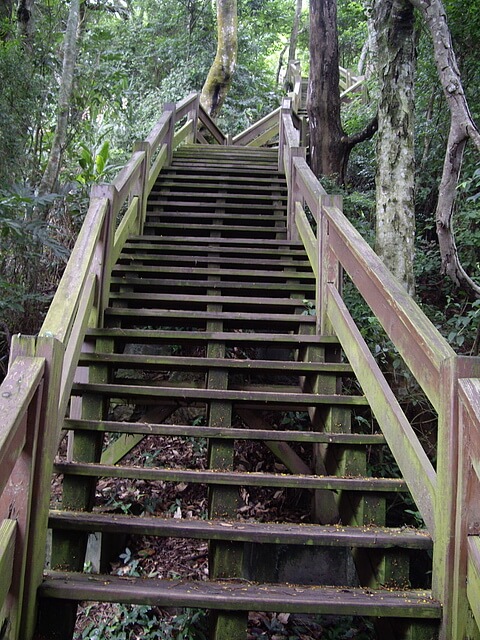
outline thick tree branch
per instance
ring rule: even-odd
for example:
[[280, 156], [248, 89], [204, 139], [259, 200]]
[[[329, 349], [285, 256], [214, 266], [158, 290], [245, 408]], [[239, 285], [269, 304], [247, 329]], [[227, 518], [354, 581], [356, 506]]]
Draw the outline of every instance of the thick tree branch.
[[435, 60], [439, 77], [451, 116], [449, 133], [436, 211], [436, 223], [442, 262], [442, 272], [448, 275], [457, 286], [461, 286], [475, 296], [480, 298], [480, 286], [467, 275], [460, 262], [456, 245], [452, 221], [459, 177], [466, 143], [470, 139], [480, 152], [480, 133], [471, 115], [463, 88], [444, 8], [441, 0], [410, 0], [412, 5], [421, 11], [430, 31], [433, 42]]

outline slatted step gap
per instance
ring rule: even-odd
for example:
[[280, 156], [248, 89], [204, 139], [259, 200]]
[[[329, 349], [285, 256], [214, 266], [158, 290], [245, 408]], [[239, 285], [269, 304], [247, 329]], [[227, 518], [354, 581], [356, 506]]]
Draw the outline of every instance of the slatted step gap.
[[368, 404], [366, 398], [362, 396], [282, 392], [279, 385], [272, 387], [276, 390], [266, 391], [225, 389], [213, 389], [166, 386], [159, 386], [160, 381], [153, 381], [151, 386], [130, 385], [125, 384], [89, 383], [75, 383], [72, 388], [72, 395], [77, 396], [88, 394], [95, 394], [105, 397], [112, 397], [152, 399], [165, 397], [171, 399], [210, 402], [215, 400], [228, 402], [267, 405], [316, 406], [328, 405], [343, 406], [364, 406]]
[[124, 433], [142, 435], [155, 435], [175, 437], [191, 437], [212, 438], [230, 440], [250, 440], [288, 442], [295, 442], [307, 444], [317, 443], [347, 445], [383, 445], [387, 442], [382, 434], [336, 433], [324, 432], [281, 430], [280, 428], [275, 430], [227, 427], [216, 427], [187, 425], [155, 424], [138, 421], [133, 423], [126, 422], [82, 420], [66, 419], [63, 426], [67, 430]]
[[[157, 265], [171, 265], [180, 264], [183, 266], [190, 264], [194, 266], [205, 266], [213, 263], [217, 265], [227, 265], [240, 268], [245, 265], [247, 256], [229, 257], [211, 255], [215, 253], [212, 249], [208, 254], [203, 255], [183, 255], [162, 253], [126, 251], [122, 252], [117, 263], [117, 268], [124, 264], [130, 263], [134, 266], [137, 262], [144, 263], [153, 263]], [[257, 267], [274, 268], [278, 266], [291, 269], [293, 268], [305, 271], [311, 272], [311, 267], [308, 260], [291, 260], [285, 259], [281, 261], [273, 259], [260, 259], [250, 258], [249, 262]]]
[[49, 528], [76, 531], [124, 533], [134, 535], [248, 542], [293, 545], [324, 546], [362, 548], [378, 548], [431, 549], [433, 545], [431, 535], [425, 530], [368, 526], [358, 527], [335, 525], [258, 523], [260, 522], [180, 519], [145, 516], [138, 518], [126, 515], [78, 512], [53, 510], [49, 515]]
[[297, 585], [254, 584], [244, 580], [201, 581], [148, 579], [101, 575], [48, 572], [39, 588], [39, 597], [80, 601], [115, 602], [155, 606], [208, 608], [218, 610], [286, 612], [294, 613], [366, 616], [436, 619], [441, 618], [441, 604], [433, 599], [430, 590], [415, 590], [399, 591]]
[[348, 477], [269, 473], [232, 471], [172, 469], [131, 466], [109, 465], [94, 463], [66, 462], [59, 462], [54, 464], [53, 473], [87, 477], [104, 477], [181, 483], [204, 484], [210, 486], [260, 487], [342, 491], [356, 491], [368, 493], [398, 493], [409, 492], [404, 480], [397, 478], [363, 477]]

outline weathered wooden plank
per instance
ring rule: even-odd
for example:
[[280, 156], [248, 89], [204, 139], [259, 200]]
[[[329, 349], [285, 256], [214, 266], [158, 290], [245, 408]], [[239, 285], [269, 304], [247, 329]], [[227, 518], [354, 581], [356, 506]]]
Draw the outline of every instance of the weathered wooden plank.
[[207, 304], [211, 301], [213, 303], [217, 302], [223, 306], [240, 305], [244, 307], [249, 306], [258, 306], [267, 307], [273, 311], [277, 307], [286, 307], [290, 310], [304, 307], [301, 300], [289, 298], [273, 297], [235, 296], [221, 295], [204, 295], [177, 293], [179, 294], [157, 293], [123, 292], [114, 292], [110, 294], [111, 300], [134, 301], [138, 303], [136, 306], [141, 307], [143, 302], [155, 302], [168, 303], [183, 302], [189, 304], [200, 303]]
[[40, 331], [40, 335], [53, 336], [63, 343], [67, 341], [75, 316], [87, 274], [91, 268], [94, 260], [96, 248], [99, 240], [108, 210], [109, 204], [106, 198], [92, 199], [90, 206], [64, 273]]
[[177, 319], [202, 320], [219, 320], [228, 321], [232, 320], [249, 322], [250, 321], [259, 321], [265, 323], [293, 323], [301, 325], [315, 324], [315, 317], [309, 315], [297, 313], [268, 313], [250, 312], [228, 311], [209, 311], [193, 310], [157, 309], [141, 308], [135, 309], [120, 307], [113, 307], [106, 310], [106, 315], [110, 317], [121, 317], [125, 319], [129, 317], [136, 317], [140, 320], [144, 318], [153, 318], [164, 321], [167, 325], [169, 320]]
[[17, 531], [16, 521], [11, 519], [6, 519], [0, 522], [0, 574], [1, 578], [0, 583], [0, 612], [2, 611], [7, 595], [10, 589], [13, 573], [13, 569], [15, 549], [15, 539]]
[[244, 146], [248, 145], [266, 130], [268, 130], [273, 126], [279, 127], [278, 126], [280, 112], [280, 108], [278, 108], [264, 117], [233, 138], [232, 143], [236, 146]]
[[195, 248], [204, 245], [211, 247], [226, 246], [232, 246], [236, 248], [243, 246], [247, 249], [257, 246], [270, 248], [271, 247], [279, 247], [289, 249], [297, 249], [303, 252], [304, 248], [302, 242], [285, 239], [261, 238], [243, 238], [201, 237], [185, 235], [185, 236], [172, 236], [167, 237], [159, 236], [134, 236], [129, 239], [133, 242], [138, 241], [144, 241], [147, 237], [149, 242], [161, 244], [165, 242], [171, 243], [176, 242], [185, 245], [194, 244]]
[[45, 360], [41, 358], [20, 356], [15, 359], [0, 387], [0, 414], [2, 418], [0, 425], [0, 494], [3, 492], [13, 468], [26, 442], [27, 416], [28, 409], [43, 378], [45, 367]]
[[117, 433], [152, 435], [187, 436], [194, 437], [235, 439], [244, 440], [279, 440], [287, 442], [318, 443], [334, 443], [346, 445], [384, 445], [386, 440], [382, 434], [334, 433], [301, 431], [234, 428], [184, 425], [176, 425], [140, 422], [129, 423], [125, 422], [78, 420], [67, 419], [64, 425], [66, 429], [83, 430], [93, 430]]
[[395, 478], [373, 478], [295, 475], [200, 470], [157, 469], [128, 466], [111, 466], [92, 463], [71, 463], [56, 463], [53, 470], [57, 473], [65, 473], [73, 476], [98, 477], [133, 478], [147, 480], [161, 480], [171, 482], [190, 482], [198, 484], [233, 486], [292, 487], [296, 488], [342, 490], [369, 492], [405, 492], [408, 488], [403, 480]]
[[175, 149], [190, 136], [193, 134], [193, 130], [194, 128], [193, 124], [193, 120], [189, 120], [174, 134], [173, 141], [173, 148]]
[[49, 572], [40, 590], [40, 597], [119, 602], [178, 607], [203, 607], [222, 610], [244, 610], [326, 614], [434, 618], [441, 617], [441, 604], [433, 600], [429, 591], [387, 591], [376, 592], [367, 589], [280, 585], [257, 585], [243, 580], [196, 582], [179, 580], [171, 581], [154, 579], [150, 581], [114, 576], [99, 576]]
[[[116, 277], [111, 278], [111, 283], [116, 288], [120, 285], [136, 287], [148, 287], [152, 290], [158, 289], [164, 291], [173, 288], [176, 290], [180, 285], [188, 289], [208, 289], [211, 282], [211, 288], [213, 289], [236, 292], [239, 289], [245, 293], [245, 283], [241, 281], [237, 281], [211, 280], [182, 278], [181, 280], [170, 278], [148, 278], [134, 275], [128, 276], [121, 276], [119, 268]], [[279, 282], [255, 282], [249, 281], [248, 286], [249, 290], [254, 291], [285, 291], [285, 283]], [[292, 294], [299, 293], [302, 298], [308, 298], [310, 294], [315, 291], [315, 285], [312, 283], [297, 283], [293, 282], [288, 284], [289, 289]]]
[[[142, 169], [142, 165], [145, 161], [145, 151], [137, 151], [132, 154], [130, 159], [120, 171], [112, 183], [118, 193], [117, 201], [119, 210], [128, 196], [133, 186], [138, 180], [141, 174]], [[114, 217], [118, 212], [119, 211], [114, 211]]]
[[95, 352], [97, 353], [81, 353], [80, 362], [86, 364], [101, 362], [109, 364], [114, 364], [123, 368], [135, 368], [140, 367], [147, 369], [163, 367], [174, 370], [188, 368], [206, 370], [211, 367], [225, 369], [245, 369], [255, 371], [286, 371], [292, 373], [311, 371], [335, 374], [341, 373], [347, 374], [352, 372], [352, 366], [346, 363], [318, 362], [286, 360], [277, 360], [218, 358], [178, 356], [161, 356], [134, 354], [112, 354]]
[[436, 475], [434, 469], [411, 426], [392, 392], [339, 294], [333, 286], [328, 286], [326, 303], [328, 316], [344, 349], [348, 359], [355, 372], [379, 425], [385, 436], [391, 450], [430, 531], [434, 534], [435, 528], [434, 506], [436, 498]]
[[75, 383], [72, 388], [72, 395], [93, 394], [106, 397], [124, 397], [139, 398], [154, 397], [159, 398], [163, 397], [189, 400], [246, 402], [250, 403], [289, 404], [303, 406], [334, 405], [351, 406], [366, 406], [367, 402], [364, 396], [351, 396], [336, 394], [317, 394], [270, 391], [246, 391], [231, 389], [213, 389], [166, 386], [165, 387], [98, 383]]
[[59, 415], [64, 415], [70, 399], [70, 391], [74, 378], [85, 334], [90, 318], [90, 314], [93, 308], [96, 291], [97, 280], [95, 274], [91, 273], [87, 278], [79, 301], [78, 310], [74, 321], [66, 348], [63, 363], [59, 407]]
[[136, 342], [140, 343], [157, 342], [176, 344], [191, 343], [202, 344], [206, 341], [228, 341], [229, 343], [248, 344], [254, 345], [260, 343], [267, 344], [280, 344], [285, 347], [294, 347], [299, 345], [318, 344], [339, 344], [338, 338], [334, 336], [308, 335], [284, 333], [267, 333], [261, 332], [255, 333], [222, 331], [218, 332], [202, 331], [183, 331], [140, 329], [110, 328], [89, 328], [86, 335], [93, 338], [111, 337], [126, 342]]
[[439, 380], [441, 364], [455, 355], [452, 349], [402, 286], [390, 273], [378, 257], [349, 222], [336, 207], [326, 207], [324, 210], [330, 223], [330, 231], [329, 242], [339, 260], [373, 311], [383, 327], [434, 406], [438, 410], [443, 393]]
[[295, 206], [295, 222], [299, 236], [303, 243], [312, 269], [316, 277], [318, 277], [318, 256], [317, 241], [310, 224], [307, 218], [304, 210], [300, 203], [296, 201]]
[[[309, 272], [295, 271], [292, 269], [282, 269], [280, 264], [279, 269], [270, 271], [258, 269], [235, 269], [212, 267], [208, 268], [180, 267], [179, 266], [171, 267], [164, 266], [161, 270], [161, 274], [171, 273], [177, 275], [186, 274], [227, 276], [245, 277], [250, 279], [261, 278], [268, 278], [272, 280], [276, 280], [280, 279], [284, 281], [289, 279], [313, 281], [313, 274]], [[114, 268], [113, 273], [151, 273], [159, 275], [159, 267], [152, 265], [119, 265]]]
[[115, 233], [114, 241], [112, 249], [112, 263], [115, 264], [122, 251], [126, 240], [130, 234], [139, 229], [139, 217], [140, 213], [139, 206], [139, 197], [135, 195], [132, 199], [129, 206], [118, 227]]
[[404, 528], [372, 527], [351, 527], [339, 525], [291, 524], [263, 523], [247, 521], [230, 520], [192, 520], [144, 516], [140, 518], [118, 514], [83, 513], [54, 510], [50, 512], [49, 524], [50, 528], [60, 528], [93, 532], [98, 531], [118, 531], [133, 535], [180, 537], [209, 540], [215, 539], [262, 543], [317, 546], [389, 548], [431, 549], [433, 542], [427, 531]]

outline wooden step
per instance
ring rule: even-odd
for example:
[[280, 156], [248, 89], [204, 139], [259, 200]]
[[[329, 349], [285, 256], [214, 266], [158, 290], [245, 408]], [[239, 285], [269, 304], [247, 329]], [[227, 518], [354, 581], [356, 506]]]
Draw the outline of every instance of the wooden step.
[[188, 425], [155, 424], [143, 422], [131, 422], [99, 421], [80, 419], [65, 419], [64, 424], [65, 430], [120, 433], [144, 435], [156, 435], [178, 437], [211, 438], [229, 440], [248, 440], [290, 442], [309, 444], [319, 443], [326, 444], [352, 445], [357, 446], [364, 445], [368, 446], [385, 444], [385, 437], [381, 434], [339, 433], [306, 431], [275, 429], [261, 429]]
[[92, 394], [107, 397], [138, 399], [144, 403], [148, 399], [157, 399], [164, 398], [188, 401], [205, 402], [217, 401], [259, 405], [288, 405], [294, 407], [312, 407], [324, 405], [347, 406], [366, 406], [367, 402], [364, 396], [359, 396], [332, 394], [317, 394], [286, 391], [282, 392], [280, 385], [271, 386], [271, 391], [196, 388], [169, 386], [167, 380], [165, 386], [159, 386], [161, 381], [153, 381], [151, 386], [143, 385], [95, 383], [75, 383], [72, 388], [72, 395], [77, 396]]
[[[128, 287], [134, 290], [144, 290], [153, 292], [157, 290], [165, 292], [171, 290], [178, 291], [180, 285], [185, 295], [200, 290], [208, 291], [217, 290], [227, 294], [233, 292], [238, 295], [248, 295], [253, 292], [264, 295], [269, 294], [271, 297], [285, 293], [285, 284], [280, 282], [248, 282], [248, 289], [243, 281], [236, 282], [221, 280], [183, 279], [145, 277], [132, 275], [122, 277], [120, 267], [116, 270], [118, 275], [111, 278], [112, 291], [117, 291], [119, 287]], [[299, 295], [299, 300], [308, 299], [313, 299], [315, 290], [315, 284], [297, 283], [293, 282], [288, 285], [289, 293]]]
[[[228, 246], [236, 248], [245, 247], [247, 250], [252, 247], [258, 247], [277, 248], [280, 252], [284, 249], [289, 250], [296, 250], [301, 251], [305, 256], [305, 250], [302, 243], [285, 239], [239, 238], [198, 238], [195, 236], [182, 235], [176, 236], [169, 236], [168, 238], [156, 237], [152, 237], [148, 235], [136, 236], [132, 235], [129, 240], [131, 242], [146, 242], [161, 244], [165, 242], [170, 243], [176, 242], [185, 246], [193, 243], [196, 247], [205, 245], [217, 247], [222, 246]], [[188, 233], [188, 228], [184, 230]]]
[[196, 246], [191, 246], [187, 243], [178, 243], [169, 242], [172, 238], [153, 237], [146, 236], [133, 238], [126, 242], [121, 255], [136, 252], [142, 252], [158, 254], [169, 251], [179, 255], [186, 253], [197, 256], [210, 254], [212, 252], [224, 256], [236, 255], [241, 256], [245, 259], [246, 255], [253, 259], [282, 261], [286, 260], [299, 261], [300, 263], [308, 261], [305, 251], [298, 248], [287, 249], [265, 246], [260, 248], [242, 245], [237, 247], [233, 246], [224, 246], [223, 243], [217, 243], [215, 238], [209, 240], [206, 244], [192, 243]]
[[339, 345], [339, 340], [334, 336], [308, 335], [285, 333], [262, 333], [215, 331], [184, 331], [141, 329], [107, 328], [87, 328], [86, 337], [99, 338], [110, 338], [128, 342], [133, 342], [142, 344], [150, 343], [203, 345], [208, 342], [220, 342], [230, 345], [255, 346], [279, 346], [286, 348], [296, 349], [300, 346], [310, 346]]
[[352, 369], [350, 365], [345, 363], [301, 362], [290, 360], [235, 359], [231, 358], [194, 357], [178, 356], [99, 353], [82, 353], [78, 364], [85, 365], [105, 364], [123, 368], [141, 368], [145, 370], [157, 370], [161, 369], [176, 370], [190, 369], [195, 372], [206, 371], [211, 369], [232, 370], [243, 372], [261, 371], [276, 372], [285, 372], [293, 375], [303, 373], [312, 372], [336, 375], [352, 374]]
[[226, 178], [223, 181], [215, 176], [202, 176], [198, 181], [193, 181], [188, 175], [178, 176], [174, 179], [170, 178], [167, 172], [161, 174], [149, 195], [155, 197], [160, 194], [174, 192], [180, 193], [185, 190], [191, 193], [198, 191], [203, 193], [210, 190], [216, 193], [226, 191], [230, 194], [249, 195], [253, 192], [259, 195], [266, 195], [277, 198], [279, 193], [285, 200], [287, 196], [287, 188], [285, 183], [281, 181], [273, 182], [267, 182], [264, 180], [249, 183], [245, 181], [240, 182], [234, 178]]
[[[130, 262], [135, 263], [147, 263], [152, 262], [159, 265], [168, 264], [174, 265], [179, 264], [185, 265], [189, 263], [195, 266], [205, 266], [210, 264], [235, 266], [240, 267], [244, 266], [247, 256], [229, 257], [220, 256], [213, 250], [203, 255], [179, 255], [175, 253], [170, 254], [159, 251], [149, 253], [132, 250], [122, 252], [117, 263], [119, 265]], [[261, 259], [256, 257], [249, 259], [250, 264], [254, 264], [256, 268], [267, 267], [274, 267], [281, 266], [282, 268], [297, 269], [311, 272], [311, 267], [308, 260], [292, 259]]]
[[160, 188], [155, 190], [150, 193], [148, 203], [148, 207], [153, 208], [159, 204], [165, 203], [169, 205], [179, 202], [183, 204], [186, 199], [190, 203], [194, 202], [194, 207], [204, 207], [210, 200], [214, 204], [221, 199], [221, 205], [227, 204], [244, 203], [253, 203], [255, 209], [258, 204], [266, 205], [270, 209], [277, 209], [279, 203], [287, 204], [287, 193], [277, 194], [257, 192], [253, 193], [245, 193], [244, 190], [238, 189], [238, 193], [233, 192], [226, 185], [224, 189], [218, 186], [209, 193], [202, 187], [197, 185], [198, 192], [192, 187], [182, 189], [177, 184], [167, 188], [163, 183]]
[[128, 292], [111, 292], [110, 301], [122, 301], [137, 308], [165, 307], [172, 311], [181, 307], [191, 308], [206, 307], [212, 304], [222, 305], [223, 311], [239, 308], [244, 310], [268, 307], [273, 313], [280, 313], [280, 308], [285, 313], [290, 313], [296, 309], [306, 308], [301, 299], [272, 297], [265, 298], [219, 295], [165, 294]]
[[263, 611], [301, 613], [436, 619], [441, 618], [441, 604], [433, 599], [430, 591], [397, 591], [385, 590], [375, 591], [371, 589], [263, 584], [254, 584], [245, 580], [200, 581], [148, 579], [103, 575], [47, 572], [39, 591], [40, 598], [55, 598], [79, 601], [115, 602], [166, 607], [196, 607], [232, 611]]
[[[176, 275], [185, 274], [190, 275], [194, 274], [208, 276], [215, 276], [245, 278], [255, 280], [255, 278], [261, 278], [273, 280], [277, 280], [281, 279], [284, 281], [289, 279], [306, 280], [314, 280], [313, 272], [296, 271], [290, 268], [284, 268], [280, 264], [278, 270], [268, 269], [263, 270], [257, 269], [245, 269], [239, 268], [235, 269], [214, 267], [207, 268], [203, 267], [162, 267], [161, 272], [162, 275], [169, 273]], [[158, 274], [159, 269], [152, 265], [118, 265], [113, 268], [113, 273], [154, 273]]]
[[433, 545], [431, 536], [427, 531], [417, 529], [377, 527], [373, 526], [357, 527], [338, 525], [320, 525], [304, 523], [298, 525], [290, 523], [284, 524], [245, 521], [176, 519], [147, 516], [140, 518], [127, 515], [77, 512], [54, 510], [49, 515], [49, 528], [78, 531], [123, 533], [131, 535], [153, 536], [246, 542], [292, 545], [325, 546], [363, 548], [378, 548], [431, 549]]
[[315, 326], [316, 319], [314, 316], [288, 313], [282, 314], [278, 313], [267, 314], [230, 311], [226, 312], [193, 311], [146, 309], [115, 308], [106, 308], [105, 317], [109, 319], [121, 319], [122, 326], [143, 325], [151, 325], [171, 327], [173, 324], [178, 330], [182, 327], [191, 328], [202, 326], [211, 321], [219, 321], [224, 323], [224, 329], [259, 329], [267, 327], [276, 330], [282, 326], [289, 330], [298, 330], [299, 326], [310, 325]]
[[210, 486], [287, 488], [317, 490], [348, 491], [367, 493], [401, 493], [409, 491], [404, 480], [396, 478], [319, 476], [310, 475], [231, 471], [175, 469], [114, 465], [108, 465], [96, 463], [64, 462], [54, 463], [53, 473], [95, 478], [102, 477], [181, 483], [204, 484]]

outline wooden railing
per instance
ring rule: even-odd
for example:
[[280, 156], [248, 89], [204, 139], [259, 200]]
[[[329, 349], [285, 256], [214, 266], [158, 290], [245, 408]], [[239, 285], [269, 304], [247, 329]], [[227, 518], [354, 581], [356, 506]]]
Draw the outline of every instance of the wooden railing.
[[[305, 151], [298, 147], [298, 134], [293, 125], [290, 102], [286, 101], [283, 106], [280, 126], [279, 161], [287, 179], [289, 193], [288, 214], [288, 232], [291, 239], [300, 238], [306, 249], [317, 283], [316, 301], [319, 333], [337, 335], [424, 520], [434, 540], [433, 575], [433, 593], [444, 605], [444, 615], [441, 637], [445, 640], [464, 638], [459, 628], [466, 622], [465, 589], [480, 628], [480, 574], [480, 509], [474, 498], [478, 501], [478, 479], [480, 472], [480, 381], [462, 379], [480, 375], [479, 358], [459, 358], [403, 288], [343, 214], [341, 198], [329, 196], [306, 163]], [[381, 325], [437, 412], [438, 418], [436, 469], [432, 464], [371, 353], [341, 296], [343, 272], [347, 274]], [[466, 456], [467, 447], [458, 438], [460, 424], [469, 443], [470, 457], [460, 465], [458, 457]], [[476, 532], [468, 538], [464, 515], [468, 514]], [[466, 590], [467, 565], [470, 586]]]
[[3, 418], [0, 428], [0, 637], [28, 639], [32, 637], [35, 621], [36, 591], [41, 581], [44, 567], [51, 477], [53, 462], [61, 436], [62, 423], [68, 406], [71, 416], [78, 414], [79, 405], [69, 396], [74, 379], [80, 382], [85, 370], [77, 367], [87, 327], [103, 325], [103, 315], [107, 302], [111, 271], [128, 236], [133, 233], [141, 233], [145, 219], [146, 201], [162, 167], [170, 162], [174, 150], [183, 143], [196, 141], [226, 144], [227, 138], [199, 105], [199, 94], [193, 94], [177, 104], [167, 104], [161, 117], [145, 140], [137, 144], [130, 159], [111, 184], [94, 186], [85, 220], [53, 301], [37, 337], [18, 336], [13, 339], [9, 371], [0, 388], [0, 411]]

